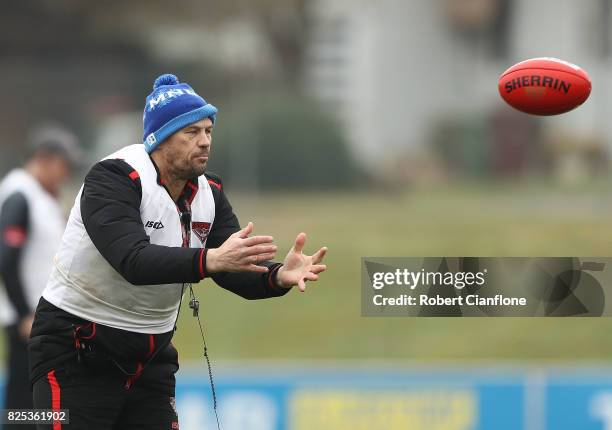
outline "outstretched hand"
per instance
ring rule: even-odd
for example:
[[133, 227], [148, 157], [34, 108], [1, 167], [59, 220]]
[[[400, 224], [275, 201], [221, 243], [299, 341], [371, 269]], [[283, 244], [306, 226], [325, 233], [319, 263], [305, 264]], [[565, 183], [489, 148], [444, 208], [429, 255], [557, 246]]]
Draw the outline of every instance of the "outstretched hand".
[[288, 288], [297, 285], [301, 292], [304, 292], [306, 288], [306, 281], [314, 281], [318, 280], [318, 274], [326, 270], [326, 264], [320, 264], [327, 251], [326, 247], [320, 248], [317, 252], [312, 255], [306, 255], [302, 252], [306, 239], [306, 233], [299, 233], [293, 246], [285, 258], [283, 266], [278, 270], [277, 277], [277, 282], [281, 287]]
[[261, 262], [274, 259], [277, 248], [273, 243], [273, 236], [255, 236], [249, 237], [253, 230], [253, 223], [249, 222], [246, 227], [233, 234], [218, 248], [210, 248], [207, 254], [206, 268], [209, 273], [224, 272], [234, 272], [245, 271], [265, 273], [269, 271], [268, 267], [256, 265]]

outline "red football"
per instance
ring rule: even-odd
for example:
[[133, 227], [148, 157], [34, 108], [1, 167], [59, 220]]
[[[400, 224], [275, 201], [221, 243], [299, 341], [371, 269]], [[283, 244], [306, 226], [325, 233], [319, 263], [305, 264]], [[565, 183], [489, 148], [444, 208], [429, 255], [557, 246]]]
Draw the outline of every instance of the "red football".
[[504, 72], [499, 80], [499, 91], [502, 98], [511, 106], [526, 113], [538, 115], [554, 115], [567, 112], [583, 104], [589, 97], [591, 90], [591, 81], [587, 73], [579, 67], [568, 62], [554, 58], [535, 58], [518, 63]]

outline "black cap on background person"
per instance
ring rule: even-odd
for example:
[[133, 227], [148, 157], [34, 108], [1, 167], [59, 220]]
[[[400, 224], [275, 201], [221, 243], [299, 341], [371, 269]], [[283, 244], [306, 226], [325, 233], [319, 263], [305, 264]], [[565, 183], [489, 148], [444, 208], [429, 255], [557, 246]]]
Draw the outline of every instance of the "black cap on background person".
[[31, 130], [28, 136], [27, 141], [28, 158], [39, 155], [54, 155], [63, 158], [68, 164], [71, 169], [76, 170], [84, 167], [85, 163], [85, 156], [79, 145], [79, 140], [76, 135], [66, 128], [58, 124], [46, 123], [38, 126]]
[[43, 187], [51, 194], [57, 195], [61, 186], [68, 180], [72, 173], [85, 167], [85, 156], [79, 145], [77, 136], [67, 129], [57, 124], [46, 123], [35, 127], [29, 134], [26, 145], [28, 156], [25, 165], [25, 169], [40, 182]]

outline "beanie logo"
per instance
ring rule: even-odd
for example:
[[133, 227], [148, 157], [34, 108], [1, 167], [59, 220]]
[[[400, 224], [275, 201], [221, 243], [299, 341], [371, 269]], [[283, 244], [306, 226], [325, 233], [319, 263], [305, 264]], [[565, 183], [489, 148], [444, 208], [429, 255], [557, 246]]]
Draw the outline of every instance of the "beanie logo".
[[150, 148], [156, 144], [157, 140], [153, 132], [147, 136], [146, 141], [147, 146]]
[[151, 97], [148, 104], [148, 110], [151, 111], [155, 109], [159, 106], [163, 106], [172, 101], [174, 98], [186, 95], [198, 96], [192, 89], [171, 89], [164, 92], [158, 93], [155, 97]]

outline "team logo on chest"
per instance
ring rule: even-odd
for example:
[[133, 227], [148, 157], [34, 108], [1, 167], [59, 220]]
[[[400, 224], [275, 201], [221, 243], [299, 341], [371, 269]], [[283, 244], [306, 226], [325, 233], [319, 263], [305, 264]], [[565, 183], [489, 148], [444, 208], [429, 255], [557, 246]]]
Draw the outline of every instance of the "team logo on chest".
[[203, 246], [205, 242], [208, 235], [210, 231], [210, 223], [206, 222], [192, 222], [192, 230], [201, 242]]

